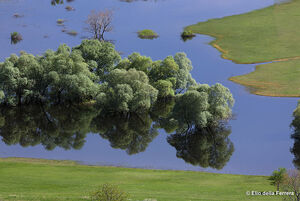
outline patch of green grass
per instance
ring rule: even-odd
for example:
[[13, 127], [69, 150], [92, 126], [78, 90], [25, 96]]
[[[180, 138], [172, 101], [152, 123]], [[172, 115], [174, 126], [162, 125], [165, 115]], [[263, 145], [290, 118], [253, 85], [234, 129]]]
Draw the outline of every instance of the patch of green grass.
[[142, 30], [138, 32], [138, 37], [144, 39], [150, 39], [157, 38], [158, 36], [158, 34], [152, 30], [148, 29], [144, 29], [146, 30]]
[[64, 25], [62, 24], [66, 21], [63, 19], [59, 19], [56, 21], [58, 25]]
[[258, 66], [255, 71], [249, 74], [230, 78], [233, 81], [249, 87], [251, 92], [259, 95], [272, 96], [300, 96], [300, 82], [299, 77], [300, 61], [300, 25], [299, 27], [300, 17], [299, 13], [300, 7], [300, 0], [293, 0], [289, 3], [278, 4], [262, 9], [253, 11], [248, 13], [210, 20], [186, 27], [185, 30], [195, 33], [203, 34], [212, 36], [217, 38], [210, 44], [222, 52], [222, 57], [226, 59], [232, 60], [237, 63], [260, 63], [268, 61], [281, 61], [275, 63]]
[[294, 0], [290, 3], [278, 4], [262, 9], [253, 11], [245, 14], [231, 16], [218, 19], [214, 19], [210, 20], [186, 27], [185, 30], [201, 34], [210, 35], [217, 38], [211, 43], [216, 47], [223, 52], [223, 57], [234, 61], [238, 63], [258, 63], [280, 59], [296, 57], [300, 56], [300, 25], [299, 27], [300, 17], [299, 13], [300, 7], [300, 0]]
[[295, 60], [292, 60], [272, 63], [261, 65], [256, 66], [256, 70], [248, 74], [239, 76], [231, 77], [230, 80], [248, 87], [252, 93], [259, 95], [270, 96], [277, 96], [296, 97], [300, 97], [300, 60], [299, 59]]
[[35, 200], [58, 200], [89, 200], [90, 192], [94, 191], [101, 185], [106, 183], [117, 184], [121, 189], [130, 194], [132, 200], [143, 200], [147, 198], [155, 199], [158, 201], [183, 201], [192, 200], [215, 201], [226, 200], [230, 201], [241, 200], [281, 200], [283, 197], [272, 196], [272, 198], [265, 196], [247, 196], [245, 192], [249, 190], [264, 191], [274, 191], [275, 187], [270, 185], [266, 176], [250, 176], [240, 175], [218, 174], [188, 171], [177, 171], [153, 170], [126, 168], [90, 166], [86, 166], [66, 161], [59, 161], [28, 159], [9, 158], [0, 160], [0, 200], [24, 200], [28, 201]]

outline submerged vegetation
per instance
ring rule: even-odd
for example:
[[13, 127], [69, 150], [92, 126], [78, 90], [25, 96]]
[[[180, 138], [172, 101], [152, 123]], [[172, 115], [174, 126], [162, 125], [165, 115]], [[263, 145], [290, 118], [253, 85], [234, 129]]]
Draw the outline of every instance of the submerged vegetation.
[[195, 37], [196, 36], [192, 31], [188, 30], [184, 30], [181, 35], [182, 40], [185, 41], [189, 40]]
[[11, 43], [14, 44], [15, 44], [21, 41], [22, 39], [23, 41], [23, 38], [21, 34], [17, 32], [12, 32], [11, 35]]
[[78, 32], [74, 30], [69, 31], [65, 32], [69, 35], [73, 36], [77, 36], [78, 34]]
[[59, 19], [56, 21], [58, 25], [64, 25], [62, 24], [66, 21], [63, 19]]
[[[233, 151], [233, 145], [228, 138], [231, 130], [226, 128], [227, 121], [231, 118], [234, 101], [229, 89], [218, 83], [212, 86], [196, 83], [190, 73], [192, 66], [191, 62], [184, 53], [178, 53], [173, 56], [169, 56], [162, 60], [152, 61], [151, 58], [134, 53], [122, 59], [111, 43], [95, 40], [84, 40], [80, 45], [72, 48], [62, 44], [57, 51], [48, 50], [41, 57], [22, 52], [20, 56], [12, 55], [0, 64], [0, 104], [5, 107], [0, 107], [0, 134], [6, 144], [35, 145], [41, 143], [47, 149], [52, 149], [58, 146], [66, 148], [81, 148], [88, 133], [97, 133], [110, 141], [112, 147], [126, 150], [131, 155], [145, 150], [148, 145], [158, 134], [157, 129], [162, 127], [168, 133], [175, 134], [168, 138], [168, 142], [177, 149], [177, 156], [193, 164], [205, 167], [222, 168], [230, 158]], [[207, 148], [197, 149], [198, 145], [205, 142]], [[183, 144], [177, 139], [186, 138]], [[179, 155], [182, 150], [186, 150], [184, 155]], [[6, 106], [23, 106], [13, 108]], [[207, 156], [206, 152], [210, 152]]]
[[156, 34], [153, 30], [147, 29], [143, 29], [145, 30], [138, 31], [138, 37], [142, 39], [153, 39], [159, 37], [157, 33]]
[[[161, 61], [152, 61], [151, 58], [135, 53], [122, 60], [119, 54], [111, 43], [95, 40], [84, 40], [80, 45], [72, 49], [66, 45], [61, 45], [57, 51], [48, 50], [41, 56], [34, 56], [23, 51], [20, 56], [13, 54], [2, 63], [0, 63], [0, 80], [1, 104], [14, 106], [39, 102], [55, 104], [67, 103], [72, 104], [92, 101], [96, 101], [98, 105], [105, 105], [105, 108], [120, 112], [130, 112], [147, 111], [156, 102], [157, 98], [166, 98], [182, 93], [186, 96], [193, 93], [202, 102], [208, 101], [208, 95], [213, 88], [196, 84], [190, 73], [192, 69], [191, 62], [184, 53], [178, 53], [174, 56], [169, 56]], [[224, 100], [230, 95], [230, 91], [219, 84], [215, 90], [220, 90], [218, 95], [223, 96]], [[229, 107], [226, 102], [220, 102], [222, 107]], [[204, 111], [209, 105], [200, 106]]]

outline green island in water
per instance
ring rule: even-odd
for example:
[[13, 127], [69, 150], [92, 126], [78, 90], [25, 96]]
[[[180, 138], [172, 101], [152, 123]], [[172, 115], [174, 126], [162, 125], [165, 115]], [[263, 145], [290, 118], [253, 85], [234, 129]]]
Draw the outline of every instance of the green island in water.
[[300, 97], [300, 28], [299, 26], [300, 18], [299, 12], [300, 8], [300, 0], [292, 0], [292, 1], [279, 4], [275, 4], [269, 7], [243, 14], [226, 17], [217, 19], [213, 19], [193, 25], [185, 27], [185, 30], [200, 34], [209, 35], [217, 38], [210, 43], [221, 52], [224, 59], [232, 60], [233, 62], [241, 64], [261, 64], [256, 67], [255, 71], [245, 75], [236, 76], [229, 78], [232, 81], [243, 85], [249, 87], [251, 92], [258, 95], [284, 97]]

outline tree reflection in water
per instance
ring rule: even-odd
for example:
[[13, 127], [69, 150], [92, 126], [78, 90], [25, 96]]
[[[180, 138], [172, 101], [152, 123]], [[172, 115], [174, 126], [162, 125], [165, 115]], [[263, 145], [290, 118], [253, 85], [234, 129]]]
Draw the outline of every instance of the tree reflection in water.
[[291, 152], [294, 156], [294, 158], [293, 162], [296, 168], [299, 169], [300, 169], [300, 102], [298, 102], [298, 105], [293, 114], [294, 118], [294, 119], [291, 124], [292, 130], [293, 128], [293, 132], [291, 136], [291, 137], [294, 141], [294, 144], [292, 148], [291, 147]]
[[96, 112], [93, 108], [87, 107], [62, 107], [58, 106], [45, 108], [38, 106], [28, 106], [20, 108], [1, 108], [0, 117], [0, 134], [2, 137], [4, 142], [8, 145], [19, 144], [24, 147], [38, 145], [36, 144], [41, 144], [48, 150], [52, 150], [57, 146], [66, 149], [80, 149], [84, 145], [86, 134], [90, 132], [90, 124], [93, 118], [96, 114]]
[[181, 158], [186, 162], [196, 166], [209, 167], [219, 169], [223, 168], [230, 158], [234, 150], [233, 144], [228, 137], [231, 132], [225, 123], [220, 123], [216, 126], [210, 126], [203, 128], [196, 126], [187, 129], [175, 119], [172, 113], [175, 103], [174, 99], [159, 101], [153, 106], [151, 112], [139, 114], [133, 113], [124, 114], [118, 113], [113, 113], [90, 106], [71, 106], [67, 107], [57, 106], [27, 106], [19, 108], [0, 108], [0, 135], [4, 144], [11, 145], [19, 144], [24, 147], [33, 146], [40, 144], [47, 150], [52, 150], [58, 147], [65, 149], [81, 149], [84, 145], [87, 134], [96, 134], [109, 141], [112, 148], [125, 150], [129, 154], [136, 154], [144, 151], [159, 133], [158, 129], [163, 129], [168, 133], [174, 133], [167, 137], [168, 143], [177, 149], [177, 157]]
[[152, 120], [148, 114], [131, 114], [130, 116], [126, 116], [113, 114], [105, 114], [99, 115], [93, 120], [92, 128], [93, 126], [93, 132], [99, 133], [102, 138], [109, 140], [111, 147], [125, 150], [129, 155], [134, 154], [145, 151], [150, 142], [158, 135], [157, 129], [152, 126]]
[[211, 126], [204, 128], [194, 128], [186, 132], [178, 132], [175, 134], [170, 135], [167, 139], [170, 145], [171, 145], [176, 149], [178, 158], [182, 158], [185, 162], [205, 168], [209, 167], [217, 169], [222, 169], [226, 164], [229, 160], [234, 150], [233, 144], [228, 137], [232, 131], [224, 125], [220, 123], [220, 125], [216, 126]]

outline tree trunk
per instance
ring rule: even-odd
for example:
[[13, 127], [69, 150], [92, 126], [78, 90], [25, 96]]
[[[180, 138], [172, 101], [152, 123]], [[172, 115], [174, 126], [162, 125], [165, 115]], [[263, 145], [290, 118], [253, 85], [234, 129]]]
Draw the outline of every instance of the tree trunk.
[[278, 182], [277, 185], [277, 191], [279, 191], [279, 187], [280, 187]]
[[21, 99], [22, 101], [22, 97], [21, 93], [18, 93], [17, 97], [18, 95], [18, 105], [20, 106], [22, 104]]

